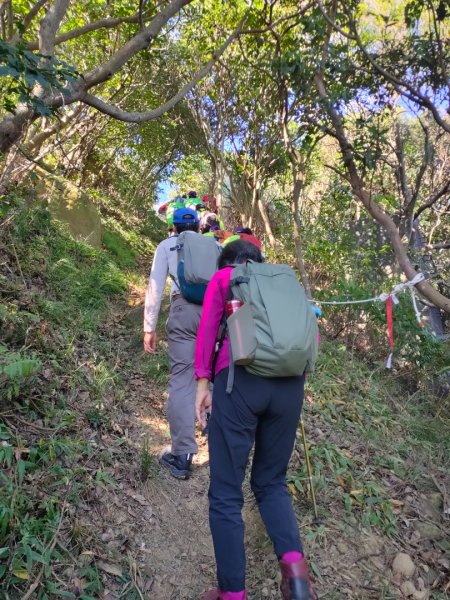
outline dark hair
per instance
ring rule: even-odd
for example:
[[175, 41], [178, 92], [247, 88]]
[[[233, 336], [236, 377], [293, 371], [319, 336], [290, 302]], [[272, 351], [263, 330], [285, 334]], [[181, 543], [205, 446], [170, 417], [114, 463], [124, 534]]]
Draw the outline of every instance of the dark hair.
[[237, 234], [244, 234], [253, 235], [252, 229], [248, 227], [239, 226], [235, 228], [234, 233]]
[[191, 231], [198, 232], [199, 230], [199, 224], [200, 223], [191, 221], [192, 222], [187, 222], [179, 224], [174, 224], [175, 230], [176, 230], [178, 234], [180, 234], [185, 231]]
[[217, 229], [220, 229], [220, 227], [217, 215], [213, 213], [209, 213], [206, 217], [201, 219], [201, 229], [202, 233], [205, 233], [210, 232], [213, 226], [217, 226]]
[[261, 251], [253, 243], [242, 240], [235, 240], [237, 241], [231, 242], [224, 247], [218, 261], [218, 268], [221, 269], [230, 265], [243, 263], [249, 260], [260, 263], [264, 261]]

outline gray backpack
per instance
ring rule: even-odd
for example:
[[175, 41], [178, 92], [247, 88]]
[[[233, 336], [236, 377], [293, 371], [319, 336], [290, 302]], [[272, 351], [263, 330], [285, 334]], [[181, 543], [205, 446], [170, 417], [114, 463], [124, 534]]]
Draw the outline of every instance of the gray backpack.
[[243, 365], [249, 372], [264, 377], [280, 377], [297, 376], [314, 369], [314, 365], [318, 352], [318, 328], [315, 314], [295, 273], [288, 265], [277, 265], [250, 262], [234, 267], [231, 275], [230, 286], [233, 297], [242, 301], [244, 305], [228, 318], [227, 323], [233, 363]]
[[183, 297], [190, 302], [202, 305], [207, 285], [217, 269], [217, 262], [221, 249], [213, 237], [207, 236], [191, 231], [185, 231], [180, 234], [177, 239], [176, 249], [178, 254], [177, 277], [177, 284]]

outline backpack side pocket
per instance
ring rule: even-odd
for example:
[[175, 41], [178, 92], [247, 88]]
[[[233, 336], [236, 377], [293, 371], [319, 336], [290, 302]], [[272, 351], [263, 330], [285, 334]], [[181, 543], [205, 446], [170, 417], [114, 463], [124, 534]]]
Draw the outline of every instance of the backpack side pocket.
[[255, 357], [257, 343], [256, 340], [256, 334], [250, 304], [245, 304], [227, 318], [227, 327], [230, 341], [232, 357], [235, 364], [243, 366], [251, 364]]

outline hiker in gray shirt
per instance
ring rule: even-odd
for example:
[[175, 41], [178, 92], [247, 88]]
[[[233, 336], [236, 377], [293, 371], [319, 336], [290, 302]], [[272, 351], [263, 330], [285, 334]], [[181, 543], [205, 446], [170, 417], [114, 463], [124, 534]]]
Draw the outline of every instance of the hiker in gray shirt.
[[[189, 477], [193, 455], [198, 451], [195, 436], [195, 403], [196, 389], [193, 368], [196, 337], [202, 306], [188, 302], [181, 295], [176, 281], [177, 277], [177, 238], [173, 236], [164, 240], [157, 246], [153, 261], [145, 299], [144, 324], [144, 350], [153, 355], [156, 350], [156, 326], [163, 294], [168, 276], [172, 277], [170, 311], [166, 326], [170, 367], [169, 384], [169, 395], [166, 408], [169, 422], [171, 439], [171, 451], [163, 454], [159, 461], [176, 478], [185, 479]], [[173, 213], [174, 233], [179, 234], [187, 230], [198, 232], [199, 220], [196, 211], [188, 208], [179, 208]]]

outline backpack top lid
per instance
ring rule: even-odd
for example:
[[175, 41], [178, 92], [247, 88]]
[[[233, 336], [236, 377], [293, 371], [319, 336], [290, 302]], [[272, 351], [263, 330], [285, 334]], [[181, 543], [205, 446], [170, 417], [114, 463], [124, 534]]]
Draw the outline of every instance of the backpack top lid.
[[249, 262], [238, 265], [232, 271], [230, 285], [234, 297], [250, 306], [256, 339], [256, 351], [254, 361], [245, 368], [255, 374], [265, 377], [280, 377], [300, 375], [305, 371], [313, 370], [318, 348], [317, 338], [318, 330], [316, 318], [302, 286], [293, 270], [287, 265]]
[[217, 260], [221, 250], [220, 247], [212, 237], [206, 237], [196, 232], [187, 230], [177, 236], [177, 246], [176, 244], [178, 262], [177, 267], [177, 284], [183, 297], [189, 302], [202, 305], [207, 285], [217, 269]]
[[213, 237], [208, 237], [192, 231], [184, 231], [179, 235], [177, 239], [178, 261], [183, 263], [183, 270], [185, 279], [189, 283], [207, 284], [214, 274], [217, 269], [217, 261], [221, 251], [220, 246]]

